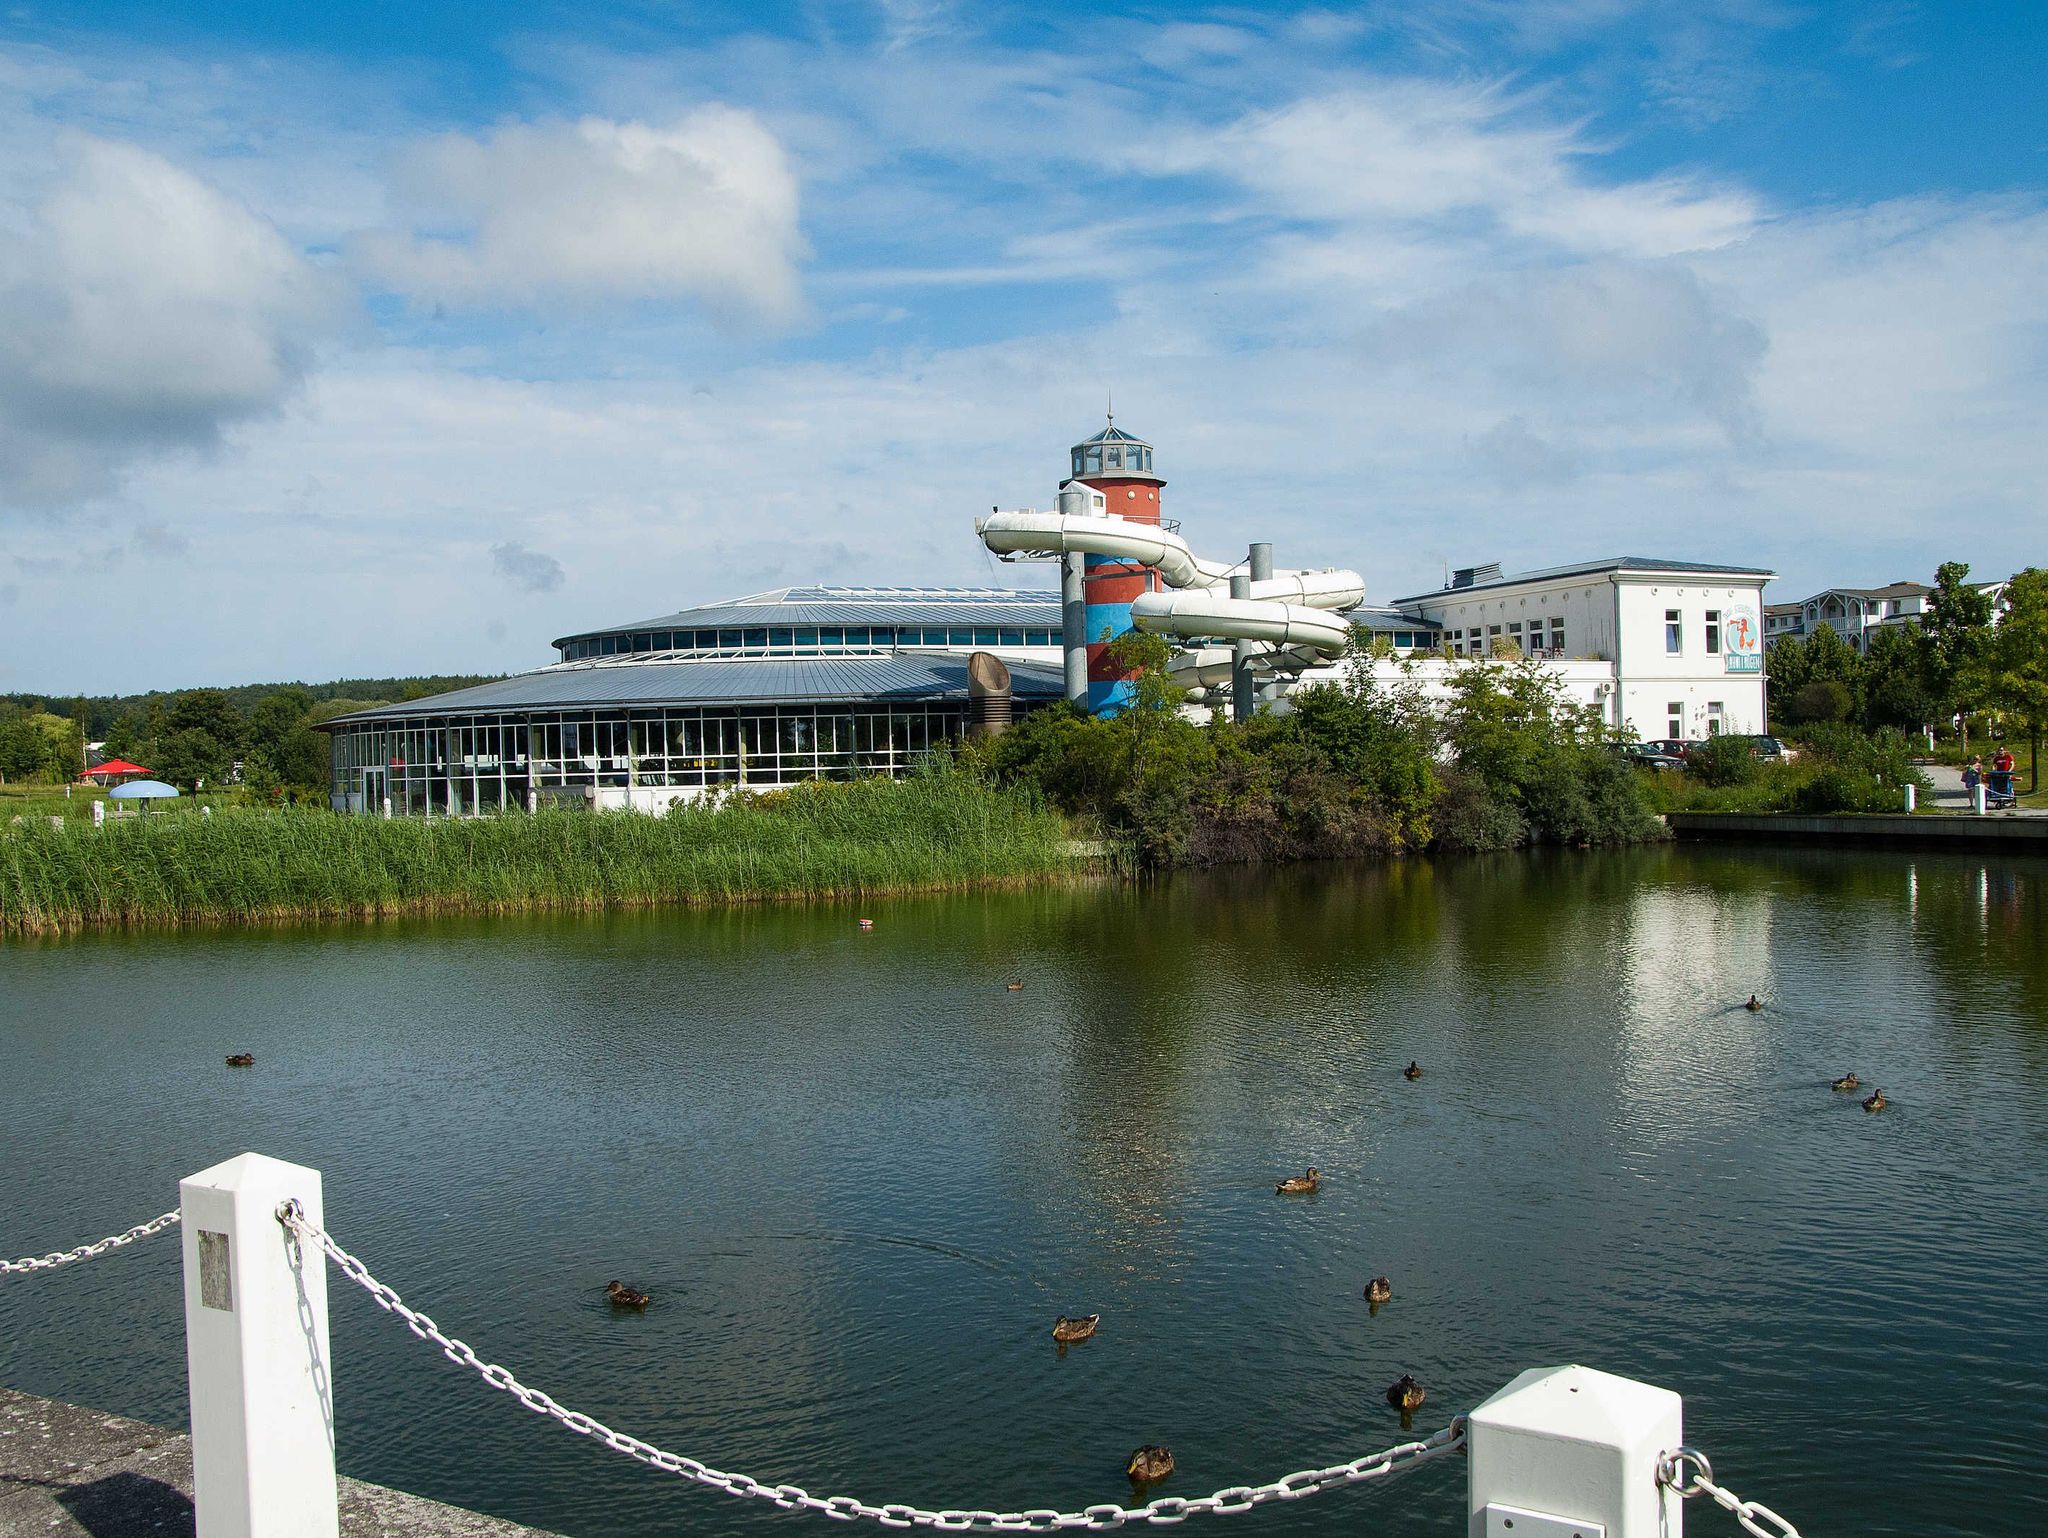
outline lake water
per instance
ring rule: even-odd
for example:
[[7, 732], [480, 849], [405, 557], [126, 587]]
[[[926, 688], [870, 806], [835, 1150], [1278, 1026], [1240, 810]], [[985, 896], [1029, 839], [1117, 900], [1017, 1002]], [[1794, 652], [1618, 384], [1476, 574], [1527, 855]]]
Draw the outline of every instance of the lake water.
[[[2018, 1533], [2048, 1530], [2048, 864], [1945, 857], [1677, 848], [1289, 870], [823, 908], [395, 924], [370, 928], [102, 937], [0, 949], [0, 1254], [21, 1255], [97, 1237], [174, 1205], [177, 1177], [249, 1148], [320, 1167], [335, 1236], [446, 1327], [576, 1408], [716, 1466], [867, 1499], [1007, 1508], [1129, 1499], [1122, 1461], [1141, 1442], [1171, 1445], [1181, 1470], [1159, 1493], [1195, 1494], [1341, 1460], [1402, 1439], [1382, 1391], [1404, 1371], [1428, 1385], [1420, 1433], [1531, 1367], [1574, 1360], [1673, 1387], [1723, 1480], [1817, 1533]], [[549, 1425], [452, 1367], [338, 1277], [330, 1282], [342, 1470], [579, 1537], [770, 1532], [815, 1523], [660, 1476]], [[182, 1425], [184, 1382], [176, 1239], [165, 1236], [52, 1276], [0, 1279], [0, 1384]], [[1232, 1519], [1236, 1532], [1462, 1532], [1462, 1464], [1451, 1459], [1396, 1482]], [[1047, 1334], [1056, 1314], [1100, 1311], [1098, 1338], [1058, 1355]], [[618, 1276], [656, 1295], [646, 1314], [614, 1314], [600, 1289]], [[1826, 1081], [1852, 1068], [1893, 1102], [1874, 1116]], [[1318, 1196], [1276, 1197], [1274, 1182], [1312, 1162], [1326, 1174]], [[1375, 1317], [1360, 1292], [1379, 1273], [1396, 1295]], [[1735, 1531], [1700, 1502], [1696, 1532]]]

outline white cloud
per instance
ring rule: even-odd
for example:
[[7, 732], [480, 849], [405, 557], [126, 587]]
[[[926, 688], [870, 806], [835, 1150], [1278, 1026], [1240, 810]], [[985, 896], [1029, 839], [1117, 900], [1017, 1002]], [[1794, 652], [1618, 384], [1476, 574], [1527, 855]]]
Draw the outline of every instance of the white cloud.
[[337, 293], [270, 224], [167, 160], [130, 144], [75, 136], [61, 146], [58, 176], [33, 209], [0, 226], [0, 503], [57, 504], [106, 493], [136, 456], [157, 448], [211, 446], [230, 423], [272, 412], [299, 386], [315, 343], [337, 320]]
[[1500, 232], [1567, 251], [1649, 258], [1719, 247], [1748, 234], [1760, 216], [1754, 199], [1739, 191], [1709, 188], [1673, 176], [1602, 185], [1586, 175], [1582, 165], [1593, 150], [1571, 126], [1530, 120], [1528, 108], [1496, 88], [1407, 80], [1379, 80], [1246, 115], [1220, 131], [1191, 127], [1156, 138], [1133, 151], [1138, 164], [1160, 172], [1215, 172], [1236, 180], [1293, 218], [1338, 225], [1456, 224], [1478, 220]]
[[371, 278], [424, 301], [456, 305], [695, 298], [721, 314], [787, 323], [801, 310], [797, 263], [803, 255], [797, 177], [778, 139], [750, 112], [708, 105], [665, 127], [588, 118], [572, 123], [511, 124], [480, 138], [450, 133], [416, 146], [397, 163], [396, 194], [413, 227], [365, 234], [353, 244], [358, 264]]

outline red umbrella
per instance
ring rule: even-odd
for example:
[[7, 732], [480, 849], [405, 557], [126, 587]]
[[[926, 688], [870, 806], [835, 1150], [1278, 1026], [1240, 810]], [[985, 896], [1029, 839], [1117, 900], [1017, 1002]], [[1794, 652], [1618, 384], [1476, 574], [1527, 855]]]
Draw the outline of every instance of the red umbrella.
[[138, 775], [149, 775], [151, 771], [141, 766], [116, 758], [84, 771], [84, 778], [91, 779]]

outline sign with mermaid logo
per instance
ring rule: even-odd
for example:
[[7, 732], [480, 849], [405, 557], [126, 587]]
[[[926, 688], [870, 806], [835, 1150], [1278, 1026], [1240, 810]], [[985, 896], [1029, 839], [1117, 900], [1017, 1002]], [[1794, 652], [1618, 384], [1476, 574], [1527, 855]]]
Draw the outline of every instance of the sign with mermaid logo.
[[1762, 630], [1757, 610], [1748, 605], [1739, 605], [1727, 611], [1724, 617], [1723, 652], [1725, 660], [1725, 671], [1730, 674], [1759, 674], [1763, 671]]

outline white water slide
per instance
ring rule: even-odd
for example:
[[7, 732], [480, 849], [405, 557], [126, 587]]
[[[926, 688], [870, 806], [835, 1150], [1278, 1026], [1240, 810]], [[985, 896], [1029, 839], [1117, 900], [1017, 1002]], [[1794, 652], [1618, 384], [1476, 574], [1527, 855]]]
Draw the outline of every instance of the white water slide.
[[[1141, 630], [1184, 638], [1220, 638], [1260, 643], [1250, 662], [1261, 672], [1296, 673], [1320, 659], [1334, 659], [1344, 653], [1350, 637], [1350, 624], [1336, 611], [1357, 607], [1364, 599], [1363, 579], [1357, 572], [1343, 569], [1286, 570], [1250, 583], [1248, 597], [1229, 596], [1230, 581], [1243, 567], [1199, 559], [1177, 532], [1112, 516], [1030, 511], [997, 512], [977, 520], [977, 531], [988, 549], [997, 554], [1057, 556], [1078, 553], [1128, 560], [1156, 570], [1173, 591], [1141, 594], [1132, 602], [1132, 623]], [[1181, 683], [1204, 689], [1228, 683], [1233, 668], [1230, 648], [1198, 648], [1175, 658], [1170, 670]]]

